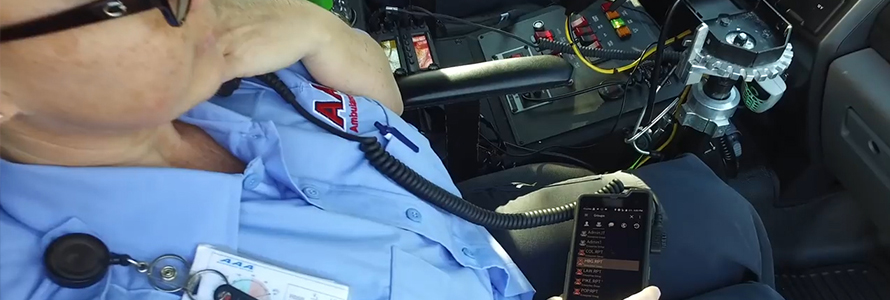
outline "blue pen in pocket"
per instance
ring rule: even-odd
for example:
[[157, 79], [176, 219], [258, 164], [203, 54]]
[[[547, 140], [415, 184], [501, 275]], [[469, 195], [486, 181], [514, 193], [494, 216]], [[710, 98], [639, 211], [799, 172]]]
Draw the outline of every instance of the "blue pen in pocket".
[[394, 137], [400, 141], [414, 152], [419, 154], [419, 147], [411, 141], [403, 134], [396, 128], [384, 125], [379, 122], [375, 122], [374, 125], [387, 140], [390, 140]]

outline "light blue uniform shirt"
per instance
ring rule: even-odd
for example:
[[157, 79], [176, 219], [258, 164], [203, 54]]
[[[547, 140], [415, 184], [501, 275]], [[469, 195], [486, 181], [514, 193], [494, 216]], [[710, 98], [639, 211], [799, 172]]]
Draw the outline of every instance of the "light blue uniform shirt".
[[[204, 243], [226, 247], [294, 271], [340, 282], [350, 287], [349, 300], [379, 299], [418, 300], [530, 299], [534, 291], [522, 273], [486, 230], [434, 207], [399, 187], [368, 164], [356, 143], [344, 140], [315, 126], [301, 116], [274, 91], [255, 82], [245, 81], [233, 96], [202, 103], [181, 117], [182, 121], [199, 126], [248, 166], [242, 174], [226, 174], [184, 169], [136, 167], [104, 167], [76, 168], [0, 163], [0, 299], [179, 299], [178, 295], [154, 291], [145, 277], [132, 268], [113, 266], [104, 281], [85, 289], [62, 289], [45, 277], [41, 259], [45, 248], [54, 238], [67, 233], [84, 232], [98, 236], [113, 252], [128, 254], [139, 260], [150, 260], [169, 252], [192, 260], [197, 244]], [[277, 73], [296, 95], [302, 105], [320, 118], [354, 134], [377, 137], [386, 146], [386, 150], [426, 178], [453, 193], [460, 194], [426, 139], [414, 128], [374, 100], [331, 92], [313, 84], [306, 70], [299, 64]], [[396, 128], [421, 149], [416, 153], [397, 139], [387, 142], [373, 123], [377, 122]]]

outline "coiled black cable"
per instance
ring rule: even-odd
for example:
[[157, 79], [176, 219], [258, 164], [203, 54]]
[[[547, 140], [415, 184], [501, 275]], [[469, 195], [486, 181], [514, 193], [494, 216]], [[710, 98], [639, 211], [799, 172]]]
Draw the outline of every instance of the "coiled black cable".
[[[452, 214], [475, 224], [492, 229], [503, 229], [508, 230], [532, 228], [559, 223], [573, 219], [576, 203], [574, 202], [556, 207], [531, 211], [522, 213], [501, 213], [479, 207], [445, 190], [424, 178], [387, 152], [375, 137], [364, 137], [350, 134], [336, 128], [314, 117], [296, 101], [296, 97], [274, 72], [255, 77], [274, 90], [286, 101], [294, 107], [296, 111], [309, 121], [327, 131], [348, 140], [358, 142], [360, 151], [364, 152], [370, 164], [385, 176], [389, 178], [416, 196]], [[595, 193], [621, 193], [626, 188], [621, 180], [615, 179]]]
[[[639, 51], [630, 51], [615, 49], [604, 49], [578, 46], [579, 50], [584, 56], [604, 59], [623, 60], [637, 60], [643, 53]], [[566, 42], [558, 41], [553, 41], [546, 39], [540, 39], [538, 42], [538, 46], [541, 50], [546, 49], [568, 54], [573, 54], [574, 52], [570, 44]], [[664, 57], [667, 61], [676, 62], [683, 59], [683, 53], [672, 50], [664, 50]]]
[[718, 138], [718, 149], [728, 176], [735, 177], [738, 173], [738, 158], [736, 155], [732, 145], [732, 142], [728, 136], [725, 135]]
[[[683, 0], [674, 0], [665, 17], [665, 21], [660, 31], [656, 50], [654, 54], [655, 62], [656, 66], [662, 66], [663, 59], [672, 57], [671, 51], [664, 49], [666, 44], [667, 37], [671, 24], [674, 20], [674, 15]], [[656, 98], [659, 86], [656, 84], [651, 84], [649, 90], [646, 106], [648, 110], [645, 115], [642, 124], [649, 124], [654, 116]], [[656, 83], [660, 82], [662, 74], [661, 68], [655, 68], [651, 80], [652, 82]]]

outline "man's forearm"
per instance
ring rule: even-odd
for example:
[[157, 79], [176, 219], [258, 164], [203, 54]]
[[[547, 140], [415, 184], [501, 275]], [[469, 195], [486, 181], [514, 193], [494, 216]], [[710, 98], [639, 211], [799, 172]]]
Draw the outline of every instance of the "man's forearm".
[[337, 19], [343, 27], [336, 30], [332, 30], [330, 39], [326, 45], [317, 47], [317, 52], [307, 55], [302, 61], [313, 76], [320, 83], [350, 94], [364, 96], [378, 101], [397, 113], [401, 114], [403, 107], [402, 99], [390, 68], [389, 62], [381, 48], [372, 38], [363, 32], [353, 30]]
[[[302, 32], [315, 31], [307, 35], [314, 37], [314, 39], [300, 41], [310, 48], [301, 60], [312, 75], [319, 83], [352, 95], [362, 96], [376, 100], [398, 114], [402, 113], [404, 106], [396, 83], [391, 71], [388, 59], [379, 44], [364, 32], [354, 30], [334, 15], [307, 1], [300, 0], [304, 12], [294, 18], [301, 18], [306, 25], [297, 27]], [[300, 38], [297, 33], [294, 38]]]
[[213, 0], [220, 22], [217, 33], [228, 67], [225, 75], [230, 78], [252, 76], [282, 69], [300, 60], [319, 83], [350, 94], [367, 97], [378, 101], [397, 113], [401, 113], [403, 106], [399, 91], [391, 72], [387, 58], [379, 45], [366, 34], [352, 29], [333, 14], [305, 0]]

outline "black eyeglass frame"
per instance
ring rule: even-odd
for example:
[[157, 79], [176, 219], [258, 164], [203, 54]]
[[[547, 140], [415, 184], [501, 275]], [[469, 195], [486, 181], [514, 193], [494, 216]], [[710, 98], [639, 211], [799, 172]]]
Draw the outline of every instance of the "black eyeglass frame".
[[179, 27], [184, 23], [190, 7], [191, 0], [180, 0], [178, 7], [172, 7], [168, 0], [98, 0], [53, 15], [0, 28], [0, 43], [23, 39], [62, 31], [82, 26], [132, 15], [156, 8], [160, 10], [170, 26]]

